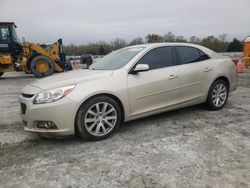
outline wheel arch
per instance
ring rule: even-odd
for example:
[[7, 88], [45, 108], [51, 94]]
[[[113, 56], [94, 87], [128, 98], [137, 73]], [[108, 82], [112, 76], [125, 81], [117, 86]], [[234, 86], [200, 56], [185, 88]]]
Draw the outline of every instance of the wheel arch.
[[[215, 79], [214, 80], [211, 84], [207, 93], [206, 101], [205, 103], [210, 110], [219, 110], [223, 108], [227, 101], [230, 89], [230, 83], [229, 79], [225, 76], [221, 75], [223, 76], [219, 76]], [[224, 101], [222, 105], [220, 106], [216, 106], [218, 105], [213, 103], [215, 102], [212, 102], [213, 98], [212, 100], [212, 95], [214, 84], [216, 84], [221, 83], [217, 81], [221, 81], [225, 82], [226, 86], [228, 89], [227, 94], [225, 99], [223, 99]]]
[[125, 119], [125, 111], [124, 106], [122, 102], [119, 97], [113, 94], [109, 93], [97, 93], [99, 94], [95, 94], [86, 98], [79, 106], [75, 114], [74, 122], [75, 134], [77, 130], [76, 127], [76, 119], [78, 112], [81, 107], [82, 106], [87, 102], [92, 99], [99, 96], [106, 96], [111, 98], [117, 102], [121, 109], [122, 115], [121, 119], [123, 123]]
[[228, 86], [228, 90], [230, 91], [230, 82], [228, 78], [224, 75], [221, 75], [217, 77], [213, 80], [208, 88], [208, 89], [206, 93], [207, 93], [206, 97], [206, 101], [208, 96], [208, 95], [211, 88], [214, 82], [218, 80], [222, 80], [226, 82]]
[[225, 76], [220, 76], [216, 78], [212, 83], [210, 87], [211, 87], [214, 82], [218, 80], [222, 80], [226, 82], [229, 90], [230, 92], [230, 83], [229, 79]]

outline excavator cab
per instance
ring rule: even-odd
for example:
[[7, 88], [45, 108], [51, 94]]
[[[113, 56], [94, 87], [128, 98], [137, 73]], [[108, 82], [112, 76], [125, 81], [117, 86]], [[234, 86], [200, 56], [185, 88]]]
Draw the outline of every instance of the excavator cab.
[[18, 38], [15, 30], [16, 26], [13, 22], [0, 22], [0, 53], [8, 53], [15, 57], [15, 56], [19, 55], [22, 51], [22, 46], [19, 39]]

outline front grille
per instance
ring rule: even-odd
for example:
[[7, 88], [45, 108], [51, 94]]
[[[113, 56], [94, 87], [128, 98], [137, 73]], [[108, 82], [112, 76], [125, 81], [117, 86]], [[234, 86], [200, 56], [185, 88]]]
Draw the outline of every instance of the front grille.
[[22, 93], [22, 95], [21, 93], [22, 97], [27, 98], [31, 98], [35, 95], [33, 94], [26, 94]]
[[26, 110], [26, 105], [22, 103], [20, 103], [21, 105], [21, 113], [24, 114], [25, 114]]

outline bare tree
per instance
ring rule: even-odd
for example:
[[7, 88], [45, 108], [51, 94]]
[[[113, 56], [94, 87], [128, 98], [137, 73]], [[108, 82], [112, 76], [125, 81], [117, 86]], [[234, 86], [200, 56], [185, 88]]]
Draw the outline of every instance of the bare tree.
[[190, 43], [198, 44], [202, 42], [201, 41], [198, 37], [194, 36], [191, 36], [189, 40]]
[[227, 47], [226, 41], [227, 35], [228, 34], [224, 33], [219, 35], [219, 39], [221, 42], [221, 51], [225, 52]]
[[146, 41], [149, 43], [151, 43], [164, 42], [164, 38], [161, 36], [157, 34], [148, 34], [146, 37]]
[[125, 40], [124, 39], [116, 38], [115, 40], [111, 42], [111, 44], [114, 50], [115, 50], [125, 47], [127, 44]]
[[168, 32], [168, 33], [164, 35], [164, 41], [167, 42], [175, 42], [175, 38], [176, 38], [174, 34], [172, 32]]
[[228, 34], [224, 33], [219, 35], [219, 39], [223, 42], [225, 42], [227, 37], [227, 35]]
[[182, 36], [177, 36], [175, 40], [175, 42], [187, 42], [187, 40]]
[[133, 45], [142, 44], [144, 43], [143, 39], [140, 37], [133, 39], [129, 44], [129, 45]]

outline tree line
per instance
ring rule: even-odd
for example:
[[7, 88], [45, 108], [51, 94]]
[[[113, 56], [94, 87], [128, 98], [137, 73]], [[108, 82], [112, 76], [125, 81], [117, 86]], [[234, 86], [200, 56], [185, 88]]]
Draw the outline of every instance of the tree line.
[[144, 38], [139, 37], [134, 39], [128, 43], [123, 39], [117, 38], [109, 43], [101, 41], [100, 42], [85, 44], [87, 45], [77, 45], [71, 44], [64, 47], [64, 52], [68, 55], [79, 55], [84, 54], [101, 55], [105, 55], [115, 50], [128, 46], [147, 43], [166, 42], [182, 42], [186, 43], [187, 42], [201, 45], [209, 48], [217, 52], [241, 52], [243, 49], [243, 42], [235, 38], [231, 42], [227, 41], [227, 34], [221, 34], [217, 36], [208, 36], [204, 38], [199, 38], [195, 36], [191, 36], [188, 40], [182, 36], [177, 36], [171, 32], [166, 33], [165, 35], [153, 34], [149, 34]]

